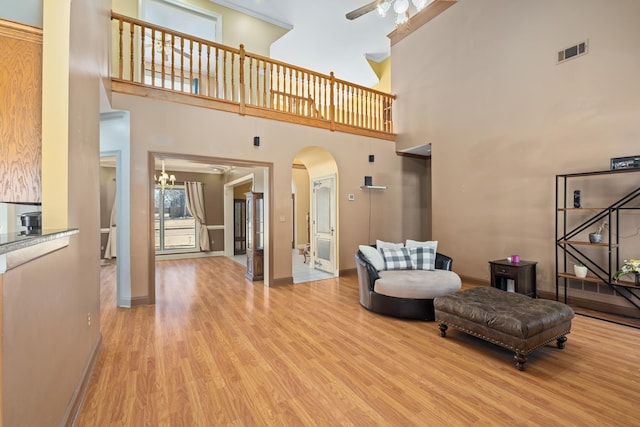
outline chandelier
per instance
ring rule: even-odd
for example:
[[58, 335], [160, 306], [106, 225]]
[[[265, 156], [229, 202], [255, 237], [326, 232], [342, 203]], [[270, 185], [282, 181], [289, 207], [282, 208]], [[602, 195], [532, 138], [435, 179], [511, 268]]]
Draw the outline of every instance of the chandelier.
[[[381, 17], [385, 17], [393, 4], [393, 10], [396, 14], [395, 24], [398, 26], [407, 23], [409, 19], [409, 0], [383, 0], [378, 3], [376, 9]], [[411, 0], [415, 8], [419, 11], [421, 10], [434, 0]]]
[[164, 160], [161, 160], [161, 173], [158, 178], [154, 173], [154, 179], [157, 185], [160, 186], [161, 191], [164, 192], [167, 187], [172, 188], [175, 183], [176, 179], [174, 174], [168, 175], [165, 171], [165, 165]]

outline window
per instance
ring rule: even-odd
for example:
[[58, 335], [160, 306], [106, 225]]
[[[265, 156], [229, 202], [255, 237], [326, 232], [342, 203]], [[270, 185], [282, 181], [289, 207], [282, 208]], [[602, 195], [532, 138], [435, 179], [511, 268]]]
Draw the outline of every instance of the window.
[[196, 249], [196, 244], [195, 221], [188, 209], [186, 205], [185, 187], [181, 185], [177, 185], [172, 188], [163, 190], [157, 185], [154, 191], [154, 213], [155, 247], [156, 253], [188, 251]]

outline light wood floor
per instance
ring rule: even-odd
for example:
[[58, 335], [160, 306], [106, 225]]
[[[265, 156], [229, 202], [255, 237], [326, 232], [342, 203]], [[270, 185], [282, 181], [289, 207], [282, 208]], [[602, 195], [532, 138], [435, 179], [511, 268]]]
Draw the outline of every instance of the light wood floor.
[[101, 327], [105, 348], [100, 357], [76, 426], [333, 426], [404, 426], [499, 425], [625, 426], [640, 425], [640, 330], [581, 316], [576, 317], [564, 351], [549, 345], [531, 353], [524, 373], [514, 368], [511, 352], [452, 330], [442, 339], [434, 322], [405, 321], [373, 314], [359, 306], [356, 277], [349, 277], [271, 288], [245, 281], [241, 265], [222, 257], [157, 262], [157, 305], [124, 310], [115, 308], [114, 266], [102, 267], [102, 304]]

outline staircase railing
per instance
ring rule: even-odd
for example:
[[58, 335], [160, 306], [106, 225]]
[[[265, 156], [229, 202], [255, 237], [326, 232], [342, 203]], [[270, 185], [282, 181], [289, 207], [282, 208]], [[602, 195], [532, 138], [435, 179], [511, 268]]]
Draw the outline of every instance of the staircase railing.
[[128, 83], [221, 102], [216, 108], [250, 115], [268, 117], [328, 128], [356, 133], [360, 130], [381, 134], [388, 139], [393, 138], [392, 104], [396, 96], [338, 79], [332, 74], [326, 75], [248, 52], [241, 46], [237, 49], [121, 15], [112, 12], [113, 40], [113, 78], [115, 82]]

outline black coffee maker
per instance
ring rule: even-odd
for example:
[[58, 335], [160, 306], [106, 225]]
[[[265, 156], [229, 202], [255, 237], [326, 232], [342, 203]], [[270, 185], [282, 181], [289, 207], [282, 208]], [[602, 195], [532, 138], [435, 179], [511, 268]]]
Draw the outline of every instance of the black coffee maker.
[[20, 215], [21, 225], [28, 229], [20, 233], [24, 235], [40, 234], [42, 229], [41, 212], [37, 211], [35, 212], [30, 212], [24, 213]]

